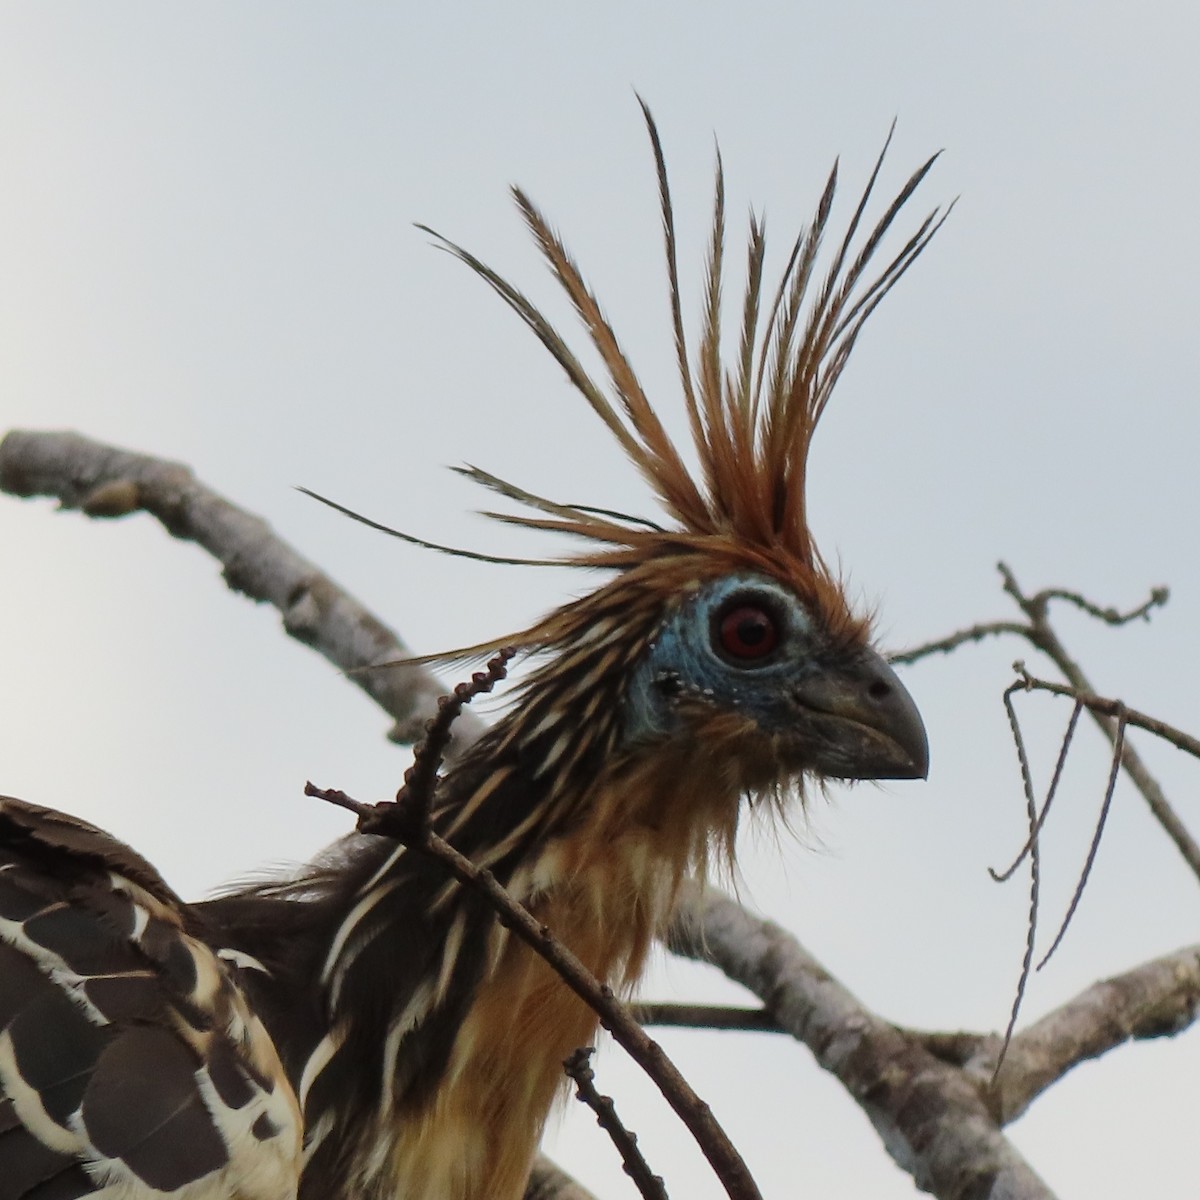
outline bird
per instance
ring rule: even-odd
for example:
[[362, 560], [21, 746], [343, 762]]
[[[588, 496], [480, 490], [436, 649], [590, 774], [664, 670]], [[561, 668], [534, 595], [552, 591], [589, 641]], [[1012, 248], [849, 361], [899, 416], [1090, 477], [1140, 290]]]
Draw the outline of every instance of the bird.
[[[433, 797], [430, 827], [498, 880], [616, 993], [629, 993], [668, 923], [683, 882], [732, 865], [737, 827], [750, 807], [782, 822], [829, 780], [924, 779], [930, 752], [919, 709], [872, 639], [872, 623], [818, 548], [809, 525], [806, 486], [812, 436], [867, 320], [936, 234], [950, 209], [934, 207], [877, 266], [882, 244], [938, 156], [925, 160], [876, 218], [867, 219], [891, 133], [839, 236], [830, 232], [839, 169], [836, 163], [773, 288], [766, 286], [766, 220], [751, 212], [734, 345], [723, 333], [727, 263], [724, 171], [718, 151], [698, 339], [688, 340], [679, 274], [675, 213], [659, 130], [643, 102], [663, 225], [670, 335], [691, 451], [670, 433], [563, 240], [523, 190], [512, 189], [519, 215], [582, 325], [608, 380], [590, 373], [540, 307], [465, 247], [428, 229], [435, 242], [482, 279], [536, 336], [648, 485], [660, 509], [656, 519], [546, 498], [475, 466], [462, 471], [508, 503], [498, 521], [574, 540], [558, 562], [604, 574], [602, 582], [519, 631], [442, 656], [448, 663], [514, 646], [529, 662], [496, 721], [443, 772]], [[75, 1197], [285, 1200], [519, 1200], [547, 1117], [564, 1090], [563, 1058], [595, 1037], [597, 1016], [496, 919], [487, 902], [424, 854], [384, 837], [353, 833], [300, 870], [187, 904], [127, 845], [75, 818], [11, 799], [0, 802], [0, 1200], [70, 1200]]]

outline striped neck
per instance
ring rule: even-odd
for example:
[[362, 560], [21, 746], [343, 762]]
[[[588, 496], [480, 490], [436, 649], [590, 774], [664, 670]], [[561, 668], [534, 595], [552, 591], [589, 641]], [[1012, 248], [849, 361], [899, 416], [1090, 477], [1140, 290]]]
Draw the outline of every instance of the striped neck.
[[[447, 883], [441, 865], [396, 846], [375, 845], [363, 862], [321, 969], [328, 1000], [328, 1032], [310, 1054], [300, 1085], [311, 1152], [303, 1195], [381, 1197], [432, 1200], [517, 1200], [545, 1119], [562, 1087], [562, 1058], [595, 1038], [596, 1018], [543, 963], [499, 926], [487, 905], [473, 893]], [[525, 839], [492, 862], [497, 877], [571, 948], [599, 978], [621, 992], [637, 980], [655, 936], [664, 929], [684, 873], [704, 860], [714, 832], [720, 842], [733, 839], [739, 797], [701, 755], [668, 751], [632, 756], [596, 774], [574, 810], [577, 820], [564, 828], [530, 827]], [[472, 776], [469, 761], [448, 781], [471, 786], [464, 800], [438, 811], [443, 827], [470, 807], [471, 817], [458, 823], [457, 842], [477, 852], [490, 843], [475, 836], [495, 819], [506, 829], [536, 783], [531, 770], [515, 768], [493, 783], [503, 764]], [[482, 746], [480, 760], [495, 764], [496, 746]], [[503, 742], [508, 732], [500, 727], [485, 740]], [[362, 1170], [352, 1182], [345, 1179], [352, 1161]], [[519, 757], [520, 739], [510, 739], [508, 752]]]

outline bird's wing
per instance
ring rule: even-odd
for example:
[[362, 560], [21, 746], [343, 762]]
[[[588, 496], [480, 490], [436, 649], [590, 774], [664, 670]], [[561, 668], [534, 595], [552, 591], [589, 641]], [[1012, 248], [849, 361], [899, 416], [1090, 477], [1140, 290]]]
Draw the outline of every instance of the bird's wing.
[[67, 1200], [94, 1195], [122, 1200], [286, 1200], [297, 1195], [301, 1117], [272, 1043], [237, 983], [238, 969], [203, 941], [192, 913], [145, 860], [104, 832], [71, 816], [0, 797], [0, 1200]]

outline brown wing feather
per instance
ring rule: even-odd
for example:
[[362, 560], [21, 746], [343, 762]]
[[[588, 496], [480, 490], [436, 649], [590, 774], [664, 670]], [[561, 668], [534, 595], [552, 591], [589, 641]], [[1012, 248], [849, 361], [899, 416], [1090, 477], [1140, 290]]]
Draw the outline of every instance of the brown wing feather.
[[94, 826], [61, 813], [3, 797], [0, 801], [0, 1200], [71, 1200], [118, 1184], [127, 1200], [140, 1200], [190, 1186], [189, 1197], [282, 1200], [295, 1195], [299, 1149], [299, 1114], [270, 1041], [245, 1004], [232, 968], [192, 933], [189, 910], [144, 858]]

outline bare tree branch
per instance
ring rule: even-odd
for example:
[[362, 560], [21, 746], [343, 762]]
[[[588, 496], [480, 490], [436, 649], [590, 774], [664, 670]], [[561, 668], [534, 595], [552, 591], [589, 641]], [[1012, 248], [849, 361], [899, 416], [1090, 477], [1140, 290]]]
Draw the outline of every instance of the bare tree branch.
[[[1002, 1125], [1022, 1116], [1034, 1099], [1074, 1067], [1133, 1041], [1177, 1035], [1200, 1018], [1200, 947], [1197, 943], [1097, 983], [1013, 1037], [993, 1090], [1002, 1038], [994, 1033], [930, 1031], [899, 1027], [899, 1032], [940, 1061], [966, 1070], [979, 1085], [989, 1089], [989, 1103]], [[649, 1002], [633, 1005], [634, 1014], [643, 1024], [781, 1034], [791, 1032], [766, 1008]], [[705, 937], [713, 936], [714, 930], [705, 928]]]
[[943, 1199], [1046, 1200], [1053, 1194], [1001, 1132], [989, 1103], [986, 1084], [934, 1057], [926, 1048], [871, 1012], [779, 926], [751, 915], [715, 889], [692, 890], [671, 935], [675, 952], [713, 963], [759, 996], [786, 1029], [810, 1048], [821, 1065], [837, 1077], [869, 1116], [893, 1160], [912, 1175], [917, 1186]]
[[[1011, 569], [1003, 562], [998, 565], [1005, 589], [1029, 620], [1028, 639], [1054, 662], [1077, 693], [1095, 695], [1096, 691], [1080, 667], [1067, 652], [1048, 619], [1048, 607], [1051, 600], [1066, 599], [1110, 624], [1119, 624], [1148, 614], [1152, 608], [1166, 602], [1168, 594], [1165, 588], [1154, 588], [1148, 602], [1125, 615], [1092, 604], [1073, 593], [1058, 589], [1049, 589], [1028, 597], [1022, 592]], [[1131, 744], [1127, 740], [1122, 749], [1122, 766], [1194, 873], [1200, 879], [1200, 846], [1191, 835], [1168, 801], [1162, 788]], [[1116, 721], [1094, 710], [1090, 710], [1094, 719], [1112, 746], [1116, 744]]]
[[[981, 623], [891, 656], [891, 663], [910, 664], [936, 653], [948, 653], [963, 645], [994, 636], [1014, 634], [1022, 637], [1056, 663], [1076, 695], [1096, 697], [1095, 690], [1074, 658], [1070, 656], [1049, 621], [1048, 611], [1051, 601], [1064, 601], [1106, 624], [1117, 626], [1139, 619], [1148, 619], [1153, 609], [1166, 603], [1170, 595], [1167, 587], [1155, 587], [1146, 601], [1125, 613], [1111, 607], [1098, 605], [1073, 590], [1058, 588], [1045, 589], [1029, 597], [1023, 593], [1010, 568], [1003, 562], [998, 564], [1005, 590], [1025, 615], [1029, 623], [998, 621]], [[1200, 879], [1200, 846], [1174, 811], [1163, 790], [1134, 748], [1127, 741], [1122, 748], [1122, 766], [1194, 873]], [[1116, 722], [1098, 706], [1087, 706], [1110, 744], [1115, 744]]]
[[[397, 634], [284, 541], [261, 518], [242, 509], [198, 481], [187, 466], [91, 441], [77, 433], [12, 431], [0, 443], [0, 490], [22, 497], [56, 497], [63, 508], [80, 510], [93, 518], [123, 516], [140, 510], [154, 515], [173, 536], [199, 544], [223, 564], [223, 576], [230, 589], [275, 606], [289, 635], [318, 651], [368, 693], [395, 722], [389, 736], [399, 742], [417, 741], [444, 687], [420, 664], [363, 670], [412, 656]], [[468, 744], [484, 727], [474, 714], [466, 714], [457, 728], [460, 745]]]
[[779, 926], [750, 914], [716, 889], [689, 888], [672, 932], [672, 950], [711, 963], [758, 995], [779, 1027], [807, 1045], [821, 1066], [835, 1075], [869, 1115], [894, 1160], [924, 1189], [948, 1200], [969, 1196], [1021, 1199], [1051, 1194], [1002, 1134], [1001, 1127], [1020, 1116], [1035, 1098], [1074, 1067], [1130, 1041], [1176, 1035], [1200, 1018], [1200, 945], [1188, 947], [1094, 985], [1013, 1037], [997, 1080], [993, 1082], [1004, 1039], [995, 1034], [919, 1031], [895, 1027], [869, 1010]]
[[[1130, 971], [1096, 983], [1064, 1005], [1050, 1013], [1014, 1037], [997, 1081], [998, 1112], [1004, 1124], [1020, 1116], [1037, 1096], [1074, 1067], [1129, 1041], [1177, 1035], [1200, 1017], [1200, 945], [1193, 945], [1142, 965]], [[971, 1070], [982, 1064], [974, 1063], [967, 1068]]]
[[1021, 1116], [1038, 1096], [1078, 1065], [1132, 1041], [1178, 1035], [1200, 1018], [1200, 944], [1186, 947], [1111, 978], [1097, 982], [1011, 1039], [1002, 1067], [996, 1071], [1004, 1040], [996, 1034], [902, 1029], [905, 1036], [918, 1042], [939, 1060], [965, 1070], [978, 1084], [988, 1087], [997, 1119], [1005, 1125]]
[[[1169, 589], [1163, 586], [1152, 588], [1147, 601], [1124, 613], [1110, 606], [1100, 606], [1076, 591], [1060, 588], [1045, 588], [1032, 599], [1032, 603], [1039, 606], [1046, 606], [1050, 600], [1060, 600], [1070, 603], [1092, 617], [1112, 626], [1121, 626], [1139, 619], [1148, 619], [1153, 609], [1165, 605], [1169, 599]], [[1006, 583], [1012, 578], [1011, 573], [1004, 564], [999, 564], [1006, 577]]]
[[596, 1087], [590, 1061], [595, 1048], [582, 1046], [564, 1061], [564, 1069], [576, 1084], [577, 1098], [592, 1110], [601, 1128], [606, 1132], [621, 1155], [625, 1172], [632, 1179], [645, 1200], [668, 1200], [663, 1179], [652, 1171], [640, 1149], [637, 1135], [627, 1129], [617, 1115], [614, 1102], [611, 1097], [601, 1094]]

